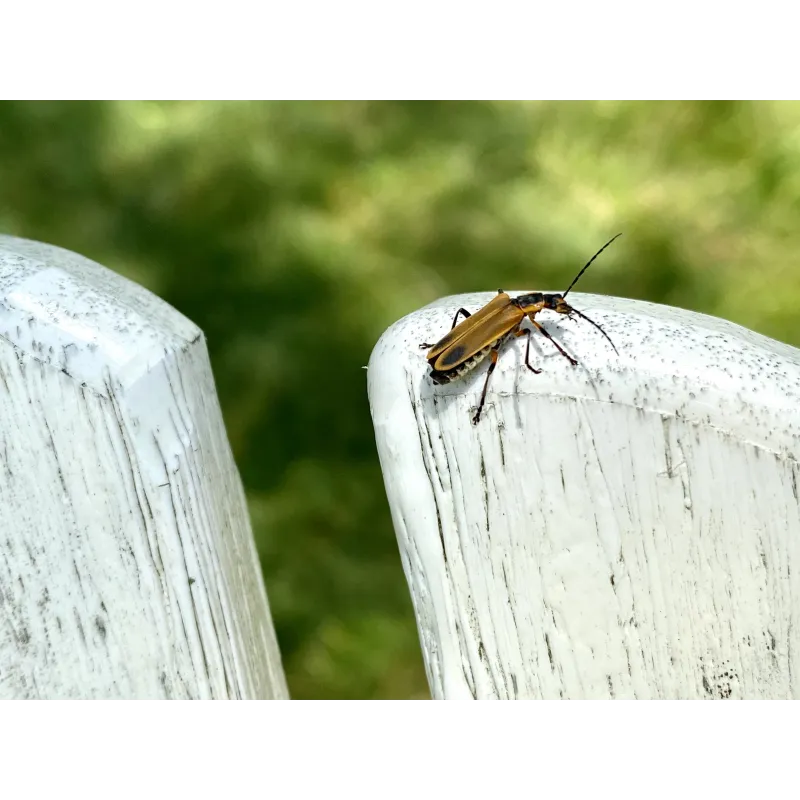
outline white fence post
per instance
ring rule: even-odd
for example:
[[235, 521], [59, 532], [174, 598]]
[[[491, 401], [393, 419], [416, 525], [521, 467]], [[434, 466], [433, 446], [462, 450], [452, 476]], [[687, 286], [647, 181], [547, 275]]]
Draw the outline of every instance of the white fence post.
[[484, 416], [476, 427], [469, 422], [487, 371], [481, 367], [461, 382], [434, 387], [419, 343], [436, 341], [448, 330], [456, 308], [478, 309], [492, 294], [451, 296], [399, 321], [382, 336], [369, 361], [369, 394], [386, 488], [416, 614], [430, 687], [436, 698], [794, 698], [800, 696], [800, 516], [797, 461], [800, 456], [800, 351], [722, 320], [655, 304], [575, 293], [570, 302], [604, 326], [619, 350], [618, 357], [595, 328], [544, 312], [539, 319], [581, 363], [573, 369], [542, 336], [535, 336], [531, 360], [543, 373], [534, 376], [522, 365], [524, 338], [506, 348], [493, 375]]
[[143, 288], [72, 252], [30, 241], [0, 235], [0, 698], [285, 698], [287, 692], [242, 489], [224, 429], [203, 336], [194, 324]]

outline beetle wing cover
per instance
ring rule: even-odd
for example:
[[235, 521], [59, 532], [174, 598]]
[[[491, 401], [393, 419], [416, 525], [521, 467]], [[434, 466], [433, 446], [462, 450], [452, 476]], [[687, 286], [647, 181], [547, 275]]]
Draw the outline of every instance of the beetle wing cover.
[[[518, 325], [524, 317], [521, 311], [515, 306], [508, 304], [501, 305], [497, 304], [491, 314], [484, 315], [478, 322], [467, 330], [436, 358], [429, 362], [436, 371], [446, 371], [457, 366], [477, 353], [494, 344]], [[487, 306], [467, 320], [468, 322], [488, 308]]]
[[430, 361], [436, 358], [455, 343], [470, 333], [475, 327], [480, 325], [487, 319], [497, 314], [499, 310], [509, 305], [510, 298], [507, 293], [498, 293], [490, 302], [457, 325], [434, 345], [425, 356]]

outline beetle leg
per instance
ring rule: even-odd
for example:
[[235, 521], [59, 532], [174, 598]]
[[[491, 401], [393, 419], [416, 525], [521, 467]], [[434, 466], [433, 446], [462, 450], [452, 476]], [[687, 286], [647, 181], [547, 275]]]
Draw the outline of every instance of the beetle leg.
[[550, 340], [561, 354], [570, 361], [573, 366], [577, 366], [578, 362], [567, 353], [539, 322], [535, 320], [531, 320], [532, 324], [548, 339]]
[[536, 374], [540, 374], [543, 370], [533, 368], [529, 363], [529, 354], [531, 338], [531, 334], [532, 332], [530, 328], [525, 328], [517, 331], [514, 335], [518, 337], [525, 335], [527, 336], [527, 342], [525, 356], [525, 364], [529, 370]]
[[492, 349], [490, 353], [491, 362], [488, 369], [479, 404], [472, 421], [475, 426], [480, 420], [482, 409], [484, 405], [489, 382], [491, 375], [495, 368], [497, 363], [499, 350], [505, 339], [501, 339]]
[[[450, 330], [452, 331], [456, 326], [458, 322], [459, 315], [463, 315], [466, 319], [471, 316], [471, 312], [470, 312], [463, 308], [459, 308], [456, 313], [454, 317], [452, 325]], [[429, 349], [434, 346], [435, 343], [421, 343], [419, 346], [420, 349]]]
[[463, 308], [459, 308], [454, 317], [452, 325], [451, 330], [455, 328], [457, 324], [459, 315], [463, 315], [465, 319], [471, 316], [471, 312], [470, 312]]

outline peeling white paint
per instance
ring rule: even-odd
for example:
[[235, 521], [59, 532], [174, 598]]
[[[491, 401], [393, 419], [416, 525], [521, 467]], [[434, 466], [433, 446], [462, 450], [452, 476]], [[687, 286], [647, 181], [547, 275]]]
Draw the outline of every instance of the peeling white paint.
[[39, 243], [0, 235], [0, 514], [0, 698], [284, 698], [287, 692], [241, 484], [226, 436], [201, 330], [168, 305], [139, 286], [74, 253]]
[[569, 300], [606, 328], [620, 354], [590, 325], [545, 312], [538, 318], [581, 364], [573, 368], [542, 336], [533, 337], [531, 362], [544, 371], [536, 376], [523, 367], [524, 338], [505, 347], [491, 381], [483, 418], [476, 427], [469, 421], [487, 373], [484, 365], [460, 382], [434, 387], [419, 343], [435, 341], [446, 332], [459, 305], [475, 311], [493, 296], [485, 293], [448, 297], [400, 320], [386, 332], [373, 350], [368, 373], [370, 401], [386, 488], [415, 610], [431, 690], [437, 698], [791, 698], [800, 696], [800, 633], [794, 617], [800, 610], [800, 519], [797, 484], [800, 453], [800, 351], [723, 320], [644, 302], [574, 293]]

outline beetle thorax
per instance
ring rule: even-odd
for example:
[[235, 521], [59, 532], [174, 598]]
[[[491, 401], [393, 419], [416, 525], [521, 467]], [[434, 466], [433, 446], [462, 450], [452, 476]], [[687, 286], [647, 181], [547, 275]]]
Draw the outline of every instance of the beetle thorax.
[[511, 301], [525, 314], [541, 310], [544, 306], [546, 296], [539, 292], [520, 295]]

